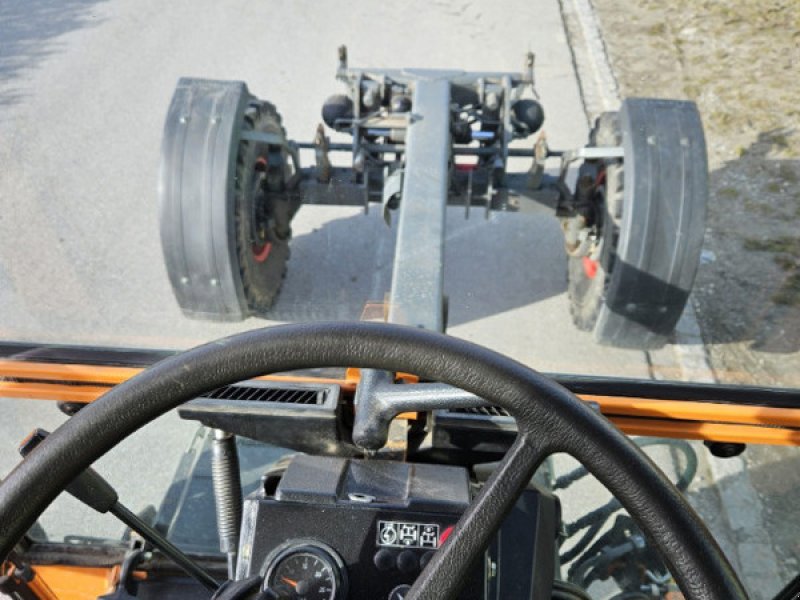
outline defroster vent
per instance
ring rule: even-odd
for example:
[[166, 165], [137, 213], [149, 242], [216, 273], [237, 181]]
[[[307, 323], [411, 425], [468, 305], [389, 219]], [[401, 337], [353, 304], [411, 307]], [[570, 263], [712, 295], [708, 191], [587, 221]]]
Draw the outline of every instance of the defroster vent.
[[486, 406], [482, 407], [450, 409], [447, 412], [451, 413], [473, 415], [492, 417], [510, 417], [509, 413], [503, 408], [495, 406]]
[[224, 386], [204, 395], [203, 398], [218, 400], [228, 400], [252, 402], [267, 402], [287, 404], [315, 405], [320, 406], [325, 404], [327, 395], [330, 391], [330, 387], [320, 388], [300, 388], [283, 386], [277, 387], [265, 387], [247, 383]]

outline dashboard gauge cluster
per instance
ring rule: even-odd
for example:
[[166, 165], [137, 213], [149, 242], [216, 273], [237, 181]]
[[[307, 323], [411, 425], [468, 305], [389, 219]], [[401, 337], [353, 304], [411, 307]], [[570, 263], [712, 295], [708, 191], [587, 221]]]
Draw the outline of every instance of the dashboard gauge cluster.
[[267, 560], [264, 585], [285, 597], [301, 600], [339, 600], [347, 598], [347, 586], [346, 569], [343, 561], [332, 548], [320, 542], [312, 540], [295, 540], [277, 548]]

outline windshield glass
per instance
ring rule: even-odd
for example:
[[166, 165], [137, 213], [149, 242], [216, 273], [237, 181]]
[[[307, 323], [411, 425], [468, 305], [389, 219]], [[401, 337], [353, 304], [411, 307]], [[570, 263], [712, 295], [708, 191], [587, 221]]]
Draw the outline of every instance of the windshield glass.
[[[307, 11], [287, 6], [245, 18], [234, 10], [194, 10], [181, 18], [180, 36], [173, 31], [171, 10], [102, 2], [72, 3], [55, 17], [45, 4], [4, 3], [2, 22], [2, 212], [0, 243], [0, 333], [4, 340], [181, 349], [235, 332], [282, 322], [359, 319], [367, 302], [385, 303], [393, 321], [443, 324], [433, 312], [446, 312], [447, 332], [489, 346], [543, 371], [797, 387], [798, 328], [796, 214], [797, 210], [796, 82], [782, 80], [797, 52], [789, 5], [764, 16], [765, 51], [752, 56], [727, 50], [738, 38], [761, 30], [708, 9], [722, 33], [710, 35], [702, 14], [687, 13], [686, 24], [664, 25], [657, 10], [643, 6], [635, 24], [599, 3], [609, 53], [576, 39], [557, 7], [512, 9], [519, 18], [471, 7], [427, 19], [402, 9], [396, 16], [419, 33], [414, 44], [370, 44], [362, 35], [390, 16], [377, 9], [353, 11], [338, 29], [307, 35], [342, 12], [334, 6]], [[375, 68], [371, 83], [386, 82], [379, 69], [422, 67], [529, 74], [525, 53], [532, 50], [535, 87], [523, 82], [517, 91], [524, 100], [538, 98], [546, 118], [536, 134], [517, 117], [504, 133], [512, 149], [529, 152], [543, 130], [550, 152], [619, 144], [620, 122], [589, 135], [599, 113], [620, 108], [620, 98], [643, 95], [697, 101], [703, 128], [687, 129], [694, 160], [703, 161], [702, 133], [707, 142], [709, 179], [687, 189], [670, 187], [674, 168], [695, 177], [686, 161], [641, 176], [659, 177], [664, 196], [691, 195], [691, 222], [672, 229], [664, 213], [643, 233], [617, 214], [604, 219], [575, 206], [575, 179], [591, 175], [607, 202], [652, 203], [644, 191], [606, 190], [601, 177], [641, 185], [608, 157], [581, 173], [581, 158], [569, 163], [568, 188], [556, 211], [487, 211], [487, 196], [497, 204], [531, 167], [531, 158], [510, 158], [490, 191], [480, 186], [485, 157], [448, 156], [448, 147], [502, 147], [497, 122], [505, 116], [474, 107], [501, 102], [502, 80], [479, 98], [469, 85], [461, 88], [461, 121], [476, 134], [437, 140], [445, 162], [436, 176], [450, 180], [451, 203], [438, 228], [411, 214], [402, 246], [395, 244], [406, 196], [392, 192], [398, 169], [429, 207], [445, 199], [415, 180], [411, 154], [367, 153], [367, 169], [357, 151], [332, 151], [334, 195], [305, 184], [322, 179], [313, 148], [299, 150], [300, 184], [272, 172], [274, 190], [265, 201], [237, 198], [234, 179], [258, 177], [259, 160], [271, 158], [290, 174], [296, 167], [285, 147], [245, 149], [229, 144], [239, 168], [211, 172], [201, 127], [182, 139], [174, 130], [191, 111], [184, 94], [165, 130], [165, 117], [179, 77], [245, 81], [252, 96], [274, 104], [253, 119], [220, 104], [217, 116], [234, 119], [233, 127], [273, 131], [279, 114], [288, 139], [311, 147], [326, 97], [353, 94], [352, 83], [336, 82], [338, 42], [349, 42], [348, 68]], [[637, 279], [617, 282], [607, 253], [622, 252], [626, 242], [652, 255]], [[361, 113], [397, 117], [355, 139], [362, 144], [405, 146], [400, 137], [372, 135], [403, 127], [389, 100]], [[482, 44], [466, 44], [457, 51], [438, 23], [441, 16], [452, 30], [504, 30], [488, 53]], [[327, 206], [361, 193], [365, 177], [371, 180], [370, 206]], [[324, 128], [331, 145], [353, 143], [349, 120], [339, 119], [340, 131]], [[410, 314], [390, 310], [392, 300], [429, 294], [437, 297], [415, 305]], [[250, 213], [212, 223], [207, 201]], [[304, 203], [291, 220], [271, 214], [292, 193]], [[381, 93], [413, 102], [413, 91], [397, 76]], [[214, 279], [223, 292], [193, 313], [185, 294], [213, 294]], [[653, 114], [631, 126], [650, 127], [663, 145], [674, 144]], [[546, 192], [561, 163], [551, 155], [540, 188]], [[469, 212], [459, 172], [475, 171]], [[212, 243], [230, 242], [230, 252], [208, 251], [213, 227], [227, 227]], [[401, 263], [414, 281], [397, 281], [399, 297], [392, 297], [393, 273]], [[228, 189], [205, 196], [197, 177]], [[240, 182], [243, 195], [256, 195], [251, 180]], [[227, 314], [218, 304], [232, 301], [238, 306]], [[680, 279], [670, 279], [669, 268], [684, 270]], [[234, 22], [240, 34], [231, 38], [226, 27]], [[643, 42], [649, 51], [629, 60]], [[201, 91], [189, 88], [197, 108]], [[680, 234], [696, 247], [683, 249]], [[222, 261], [212, 271], [203, 261]], [[544, 191], [533, 203], [547, 204]], [[265, 61], [259, 43], [270, 49]]]
[[[800, 116], [796, 70], [800, 60], [800, 3], [630, 1], [622, 12], [613, 0], [493, 3], [167, 3], [118, 0], [3, 0], [0, 4], [0, 361], [40, 359], [42, 345], [156, 352], [182, 350], [236, 333], [285, 323], [376, 320], [436, 330], [483, 345], [549, 374], [800, 390]], [[797, 505], [797, 432], [789, 423], [782, 447], [764, 446], [727, 462], [709, 455], [700, 440], [691, 442], [700, 462], [687, 493], [720, 538], [751, 589], [775, 591], [795, 574], [800, 554], [791, 508]], [[160, 503], [176, 492], [182, 467], [208, 451], [209, 430], [170, 414], [105, 458], [104, 467], [138, 512], [152, 504], [164, 520], [179, 518]], [[44, 519], [40, 535], [51, 540], [124, 539], [120, 524], [62, 497]], [[0, 430], [9, 442], [0, 455], [0, 476], [17, 464], [15, 445], [33, 426], [55, 427], [67, 418], [53, 408], [3, 397], [15, 380], [0, 373], [0, 396], [9, 408]], [[156, 443], [165, 443], [163, 471], [144, 487], [126, 471], [130, 459]], [[284, 450], [259, 445], [246, 469], [246, 491]], [[217, 541], [191, 530], [175, 542], [192, 551], [213, 552]], [[687, 460], [665, 450], [658, 463], [677, 479]], [[754, 558], [766, 551], [778, 568], [764, 569]], [[143, 368], [165, 354], [148, 354], [130, 364]], [[555, 461], [561, 476], [575, 465]], [[754, 501], [760, 518], [747, 520]]]

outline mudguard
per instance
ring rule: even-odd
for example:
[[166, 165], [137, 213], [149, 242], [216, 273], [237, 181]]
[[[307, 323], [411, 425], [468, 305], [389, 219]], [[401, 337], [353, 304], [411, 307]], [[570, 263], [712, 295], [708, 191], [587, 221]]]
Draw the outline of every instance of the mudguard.
[[687, 101], [631, 98], [624, 101], [620, 111], [620, 125], [624, 149], [624, 200], [620, 232], [614, 264], [595, 330], [595, 336], [600, 342], [624, 347], [651, 348], [663, 345], [679, 320], [693, 286], [703, 242], [708, 192], [708, 172], [705, 140], [701, 121], [696, 105]]
[[167, 114], [162, 147], [158, 194], [160, 205], [161, 239], [167, 269], [175, 296], [183, 312], [190, 317], [225, 321], [240, 320], [249, 315], [240, 276], [235, 242], [233, 193], [237, 152], [245, 108], [252, 97], [243, 82], [182, 78], [178, 83]]

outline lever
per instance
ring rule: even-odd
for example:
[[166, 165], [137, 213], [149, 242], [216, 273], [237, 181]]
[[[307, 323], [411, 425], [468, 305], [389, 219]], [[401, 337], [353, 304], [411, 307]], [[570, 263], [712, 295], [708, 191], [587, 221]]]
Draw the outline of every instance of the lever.
[[[170, 542], [159, 532], [145, 522], [121, 503], [115, 489], [91, 467], [80, 474], [66, 487], [66, 491], [83, 503], [103, 514], [110, 512], [154, 547], [170, 558], [188, 574], [193, 577], [209, 590], [215, 591], [221, 586], [210, 574], [192, 560], [182, 551]], [[23, 458], [28, 456], [50, 433], [37, 427], [20, 445], [19, 451]]]

